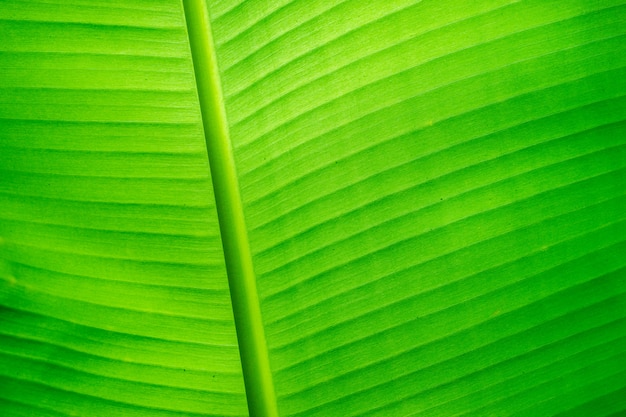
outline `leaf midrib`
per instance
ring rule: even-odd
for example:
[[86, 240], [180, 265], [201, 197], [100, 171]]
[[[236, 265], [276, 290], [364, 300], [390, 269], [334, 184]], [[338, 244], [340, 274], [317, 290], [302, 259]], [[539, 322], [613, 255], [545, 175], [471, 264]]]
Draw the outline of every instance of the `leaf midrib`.
[[184, 11], [196, 80], [199, 101], [213, 186], [234, 315], [249, 412], [251, 416], [268, 417], [277, 417], [278, 413], [261, 313], [243, 207], [228, 126], [216, 55], [206, 0], [183, 0]]

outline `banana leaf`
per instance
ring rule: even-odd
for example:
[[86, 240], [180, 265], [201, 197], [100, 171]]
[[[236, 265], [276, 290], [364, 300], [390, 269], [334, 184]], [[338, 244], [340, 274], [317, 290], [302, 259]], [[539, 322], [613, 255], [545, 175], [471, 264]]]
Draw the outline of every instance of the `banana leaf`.
[[626, 2], [614, 0], [182, 0], [0, 0], [0, 416], [619, 416], [626, 411]]

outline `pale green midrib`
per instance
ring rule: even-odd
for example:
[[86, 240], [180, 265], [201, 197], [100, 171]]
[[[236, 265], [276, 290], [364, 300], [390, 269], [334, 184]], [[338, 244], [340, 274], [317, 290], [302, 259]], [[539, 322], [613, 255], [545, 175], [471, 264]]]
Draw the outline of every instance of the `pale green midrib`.
[[250, 415], [256, 417], [277, 417], [278, 413], [262, 319], [242, 203], [228, 127], [216, 56], [211, 31], [207, 5], [205, 0], [183, 0], [184, 9], [195, 73], [199, 99], [222, 239], [224, 254], [230, 289], [248, 404]]

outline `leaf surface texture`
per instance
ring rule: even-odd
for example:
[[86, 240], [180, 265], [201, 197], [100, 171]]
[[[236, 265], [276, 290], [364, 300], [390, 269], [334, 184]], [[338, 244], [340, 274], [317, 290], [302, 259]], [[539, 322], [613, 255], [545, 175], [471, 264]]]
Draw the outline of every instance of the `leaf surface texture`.
[[[626, 52], [625, 1], [537, 0], [443, 1], [209, 0], [211, 33], [253, 265], [272, 380], [279, 416], [617, 416], [626, 409]], [[233, 317], [218, 217], [209, 166], [194, 71], [182, 3], [173, 0], [101, 2], [5, 1], [0, 8], [0, 145], [0, 410], [7, 415], [244, 415], [248, 413], [235, 326], [243, 317]]]
[[0, 403], [1, 415], [162, 416], [223, 416], [248, 414], [233, 317], [183, 12], [177, 1], [111, 2], [4, 2], [0, 8], [0, 192], [1, 277], [0, 282]]
[[219, 2], [209, 5], [253, 257], [280, 414], [285, 416], [540, 415], [574, 412], [593, 403], [607, 407], [607, 415], [624, 406], [613, 403], [624, 390], [624, 212], [625, 133], [624, 28], [626, 9], [622, 1], [383, 1], [354, 1]]

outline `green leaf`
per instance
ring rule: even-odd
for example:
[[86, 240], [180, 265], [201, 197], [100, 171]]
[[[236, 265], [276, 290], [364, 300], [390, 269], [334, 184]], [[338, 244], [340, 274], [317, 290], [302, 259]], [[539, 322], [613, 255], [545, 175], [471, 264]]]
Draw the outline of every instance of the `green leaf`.
[[1, 252], [5, 263], [0, 290], [0, 407], [2, 415], [161, 416], [186, 415], [246, 415], [246, 402], [238, 348], [189, 47], [182, 7], [175, 1], [155, 1], [81, 2], [5, 2], [0, 9], [1, 52], [0, 57], [0, 234], [5, 242]]
[[1, 2], [0, 11], [0, 410], [2, 415], [168, 416], [173, 415], [343, 416], [484, 416], [621, 415], [626, 402], [626, 2], [563, 0], [379, 0], [250, 0], [32, 1]]

